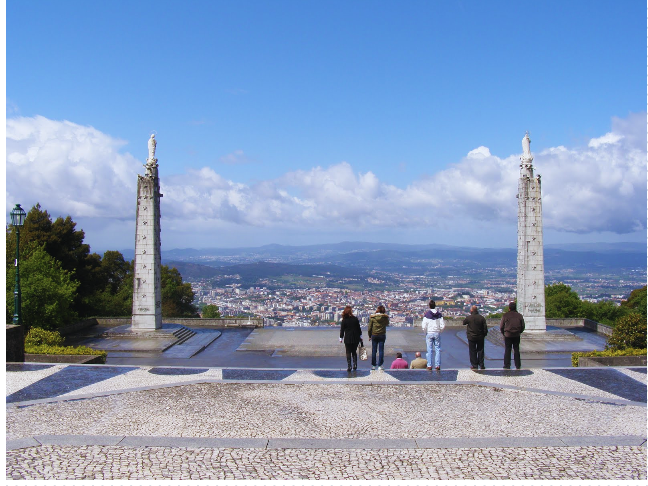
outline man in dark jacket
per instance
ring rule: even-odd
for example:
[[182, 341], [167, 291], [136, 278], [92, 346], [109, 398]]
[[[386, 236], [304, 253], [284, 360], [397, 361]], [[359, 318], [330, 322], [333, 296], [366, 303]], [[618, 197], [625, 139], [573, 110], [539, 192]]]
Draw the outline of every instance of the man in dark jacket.
[[478, 368], [485, 369], [484, 360], [484, 340], [488, 332], [487, 324], [485, 318], [478, 313], [478, 309], [476, 305], [471, 306], [471, 315], [464, 319], [463, 325], [467, 326], [467, 337], [469, 349], [470, 367], [473, 370]]
[[521, 369], [521, 362], [519, 348], [521, 334], [525, 329], [525, 323], [522, 315], [516, 311], [516, 303], [512, 301], [509, 305], [509, 311], [503, 315], [500, 326], [500, 330], [504, 336], [505, 342], [504, 369], [510, 369], [511, 359], [511, 348], [513, 348], [514, 360], [516, 369]]

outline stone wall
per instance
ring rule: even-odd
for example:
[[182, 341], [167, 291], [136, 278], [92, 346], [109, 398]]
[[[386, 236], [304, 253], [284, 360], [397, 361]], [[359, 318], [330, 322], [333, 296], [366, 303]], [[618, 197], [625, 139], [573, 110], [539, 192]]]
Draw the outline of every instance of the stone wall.
[[217, 319], [201, 318], [165, 318], [163, 322], [168, 323], [179, 324], [189, 328], [205, 326], [222, 327], [250, 327], [259, 328], [263, 327], [263, 318], [221, 318]]
[[57, 329], [59, 333], [63, 336], [74, 333], [80, 330], [97, 325], [97, 318], [89, 318]]
[[583, 319], [584, 323], [583, 325], [588, 328], [600, 333], [604, 334], [608, 336], [612, 335], [613, 329], [612, 327], [587, 319]]
[[[263, 327], [263, 318], [219, 318], [215, 319], [205, 318], [164, 318], [163, 321], [166, 324], [178, 324], [189, 328], [198, 327], [250, 327], [259, 328]], [[111, 318], [99, 317], [94, 320], [100, 325], [107, 325], [114, 326], [131, 324], [131, 318]]]
[[[546, 321], [547, 326], [562, 327], [586, 327], [600, 333], [607, 335], [611, 335], [613, 328], [588, 319], [578, 318], [566, 318], [562, 319], [552, 318], [547, 318]], [[462, 327], [464, 318], [443, 318], [447, 327]], [[489, 328], [495, 327], [500, 325], [501, 319], [497, 318], [487, 318], [486, 320]], [[421, 319], [419, 319], [414, 321], [414, 327], [421, 327]]]
[[22, 326], [10, 324], [6, 324], [6, 362], [23, 362], [25, 358], [24, 347], [24, 335]]
[[25, 362], [48, 363], [60, 363], [83, 364], [105, 364], [104, 357], [99, 355], [62, 355], [40, 354], [33, 354], [25, 353]]
[[590, 367], [613, 366], [646, 366], [647, 362], [647, 355], [641, 356], [625, 356], [603, 357], [578, 357], [578, 367]]

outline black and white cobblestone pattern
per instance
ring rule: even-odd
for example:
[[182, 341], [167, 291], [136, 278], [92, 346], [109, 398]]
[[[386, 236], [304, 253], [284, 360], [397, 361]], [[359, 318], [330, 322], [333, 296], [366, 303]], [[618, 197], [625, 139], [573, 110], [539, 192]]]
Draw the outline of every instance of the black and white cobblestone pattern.
[[7, 479], [161, 480], [196, 479], [224, 480], [233, 479], [257, 480], [262, 479], [288, 480], [311, 479], [339, 480], [348, 479], [381, 480], [389, 479], [504, 480], [536, 479], [646, 480], [646, 449], [641, 447], [593, 447], [475, 448], [433, 449], [248, 449], [196, 448], [89, 446], [77, 447], [43, 446], [12, 451], [7, 454]]
[[357, 385], [332, 384], [220, 383], [199, 383], [88, 398], [7, 408], [6, 423], [7, 440], [44, 434], [61, 435], [100, 435], [269, 438], [383, 438], [577, 436], [595, 436], [644, 435], [646, 428], [646, 407], [641, 405], [621, 405], [609, 402], [483, 386], [450, 384], [411, 384], [406, 386], [385, 384]]

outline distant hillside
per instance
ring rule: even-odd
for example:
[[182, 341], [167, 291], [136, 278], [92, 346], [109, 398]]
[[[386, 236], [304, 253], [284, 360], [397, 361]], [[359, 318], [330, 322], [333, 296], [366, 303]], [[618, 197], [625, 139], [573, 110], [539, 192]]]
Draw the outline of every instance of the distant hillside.
[[[332, 278], [339, 278], [376, 271], [399, 273], [405, 275], [424, 274], [434, 268], [437, 275], [463, 273], [486, 268], [516, 268], [517, 252], [512, 248], [491, 249], [487, 248], [453, 247], [445, 245], [418, 245], [348, 242], [341, 243], [303, 246], [269, 245], [258, 247], [227, 249], [176, 249], [162, 252], [163, 263], [174, 266], [187, 278], [199, 279], [238, 274], [245, 278], [271, 278], [283, 275], [305, 276], [325, 273]], [[546, 271], [571, 268], [577, 271], [639, 269], [646, 268], [646, 245], [639, 243], [594, 243], [566, 245], [546, 245], [544, 251]]]
[[191, 279], [207, 279], [229, 275], [239, 275], [242, 280], [247, 281], [268, 278], [284, 277], [288, 276], [305, 277], [321, 276], [327, 278], [350, 278], [358, 275], [359, 271], [335, 265], [305, 265], [264, 262], [257, 262], [246, 264], [239, 264], [220, 267], [215, 267], [187, 262], [172, 261], [167, 263], [168, 266], [177, 268], [184, 278]]

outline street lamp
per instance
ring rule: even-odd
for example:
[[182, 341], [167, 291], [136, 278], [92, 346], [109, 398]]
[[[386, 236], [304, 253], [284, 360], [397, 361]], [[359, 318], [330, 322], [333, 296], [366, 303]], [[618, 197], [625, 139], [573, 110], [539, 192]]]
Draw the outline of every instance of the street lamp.
[[11, 210], [11, 220], [16, 232], [16, 239], [15, 278], [14, 301], [14, 306], [13, 325], [22, 325], [21, 310], [21, 294], [20, 287], [19, 264], [19, 239], [20, 229], [23, 225], [26, 217], [25, 211], [21, 208], [20, 204], [18, 204]]

